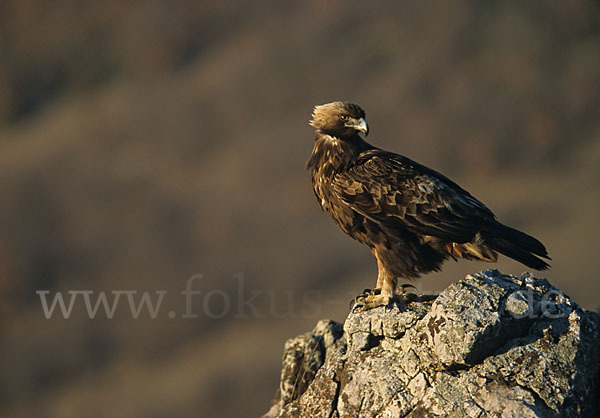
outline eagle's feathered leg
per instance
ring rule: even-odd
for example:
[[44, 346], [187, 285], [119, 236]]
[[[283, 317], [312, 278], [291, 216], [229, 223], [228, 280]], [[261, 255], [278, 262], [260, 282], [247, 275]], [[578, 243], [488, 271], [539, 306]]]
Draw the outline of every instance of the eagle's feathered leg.
[[362, 294], [356, 297], [353, 301], [354, 302], [352, 310], [355, 312], [368, 310], [382, 306], [390, 307], [397, 303], [401, 308], [405, 307], [404, 295], [407, 287], [415, 287], [409, 284], [401, 285], [401, 293], [397, 293], [397, 284], [398, 278], [388, 271], [378, 255], [376, 249], [371, 250], [377, 261], [378, 267], [378, 276], [376, 288], [371, 290], [366, 288]]

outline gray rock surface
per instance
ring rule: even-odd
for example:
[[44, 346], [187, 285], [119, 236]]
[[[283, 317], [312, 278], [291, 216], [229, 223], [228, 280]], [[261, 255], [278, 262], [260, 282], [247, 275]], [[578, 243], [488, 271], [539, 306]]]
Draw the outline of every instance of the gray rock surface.
[[404, 308], [379, 308], [365, 312], [350, 313], [343, 325], [332, 321], [320, 321], [313, 331], [286, 341], [280, 387], [270, 410], [263, 418], [286, 417], [336, 418], [357, 417], [422, 417], [439, 416], [464, 417], [599, 417], [600, 412], [600, 315], [583, 310], [559, 290], [546, 281], [526, 274], [519, 278], [502, 274], [495, 270], [486, 270], [470, 276], [446, 288], [435, 300], [408, 302]]

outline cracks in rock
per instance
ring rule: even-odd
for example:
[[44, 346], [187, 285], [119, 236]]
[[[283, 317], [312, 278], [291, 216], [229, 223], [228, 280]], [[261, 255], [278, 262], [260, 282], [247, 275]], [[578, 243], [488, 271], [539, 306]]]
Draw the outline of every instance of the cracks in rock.
[[380, 342], [385, 338], [383, 335], [378, 335], [368, 334], [367, 339], [367, 345], [363, 350], [363, 351], [367, 351], [378, 346], [379, 346]]
[[329, 411], [328, 418], [333, 418], [337, 412], [338, 418], [341, 414], [338, 410], [339, 402], [339, 398], [348, 380], [347, 372], [345, 371], [345, 367], [348, 360], [345, 348], [341, 348], [338, 354], [339, 356], [332, 371], [331, 381], [335, 384], [335, 391], [331, 398], [331, 403], [326, 407]]
[[[434, 388], [434, 393], [441, 399], [446, 402], [447, 405], [452, 405], [453, 403], [442, 394], [442, 393], [437, 390], [437, 388]], [[446, 410], [448, 409], [444, 407], [443, 410], [445, 415], [448, 416], [450, 411]]]
[[486, 410], [486, 408], [478, 403], [476, 399], [476, 398], [472, 392], [470, 387], [467, 386], [466, 390], [470, 398], [473, 402], [480, 410], [480, 412], [478, 416], [481, 416]]
[[552, 412], [557, 413], [557, 411], [546, 403], [540, 396], [539, 394], [535, 392], [532, 388], [527, 387], [515, 382], [515, 383], [510, 384], [512, 383], [507, 382], [507, 387], [518, 387], [531, 394], [535, 402], [535, 406], [545, 408], [552, 411]]
[[458, 376], [464, 371], [470, 370], [473, 366], [464, 364], [457, 363], [453, 363], [445, 368], [446, 372], [453, 376]]
[[557, 411], [553, 408], [552, 408], [548, 405], [546, 403], [535, 391], [530, 388], [527, 388], [520, 385], [517, 385], [520, 387], [530, 393], [535, 401], [535, 405], [538, 406], [549, 409], [556, 413]]
[[338, 412], [338, 416], [339, 415], [339, 411], [337, 411], [338, 407], [338, 403], [341, 390], [341, 383], [339, 379], [337, 379], [337, 376], [334, 376], [333, 382], [334, 381], [336, 385], [336, 390], [334, 396], [332, 400], [331, 409], [331, 411], [328, 417], [328, 418], [332, 418], [335, 412]]
[[[534, 406], [550, 410], [556, 413], [556, 410], [546, 403], [540, 396], [537, 392], [530, 387], [522, 385], [516, 380], [512, 378], [508, 378], [499, 373], [497, 373], [492, 376], [480, 373], [479, 371], [478, 376], [487, 380], [485, 382], [496, 381], [500, 385], [509, 388], [514, 388], [518, 387], [531, 395], [534, 400]], [[472, 400], [481, 408], [485, 411], [485, 409], [475, 401], [475, 398], [471, 392], [469, 388], [466, 388]]]
[[360, 401], [359, 407], [358, 410], [357, 416], [360, 416], [360, 412], [362, 411], [362, 408], [364, 404], [365, 399], [363, 396]]

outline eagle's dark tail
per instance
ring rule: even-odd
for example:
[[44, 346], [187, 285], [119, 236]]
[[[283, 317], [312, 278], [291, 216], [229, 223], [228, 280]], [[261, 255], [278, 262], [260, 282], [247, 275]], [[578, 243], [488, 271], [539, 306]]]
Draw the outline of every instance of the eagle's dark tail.
[[486, 245], [499, 252], [513, 259], [518, 261], [531, 268], [538, 270], [545, 270], [550, 267], [548, 263], [541, 258], [550, 259], [545, 247], [540, 241], [533, 237], [522, 232], [504, 225], [496, 221], [489, 229], [482, 231]]

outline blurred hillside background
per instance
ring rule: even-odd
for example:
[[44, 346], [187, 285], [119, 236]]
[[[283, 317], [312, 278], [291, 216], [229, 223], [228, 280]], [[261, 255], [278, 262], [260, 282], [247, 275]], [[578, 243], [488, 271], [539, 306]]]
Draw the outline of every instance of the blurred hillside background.
[[[304, 165], [312, 149], [313, 133], [307, 123], [313, 106], [336, 99], [356, 101], [366, 109], [373, 144], [409, 156], [450, 176], [492, 208], [502, 221], [533, 234], [545, 243], [552, 257], [552, 271], [541, 273], [586, 308], [599, 308], [598, 252], [600, 191], [600, 9], [599, 2], [466, 2], [250, 1], [67, 1], [4, 0], [0, 4], [0, 281], [0, 417], [251, 417], [265, 413], [277, 386], [284, 340], [310, 329], [319, 318], [345, 319], [350, 298], [376, 283], [376, 266], [367, 250], [345, 236], [317, 206]], [[45, 318], [37, 291], [112, 290], [167, 291], [156, 320], [144, 312], [134, 320], [123, 297], [112, 320], [102, 313], [90, 320], [79, 300], [67, 321], [57, 311], [51, 320]], [[422, 290], [437, 291], [468, 273], [492, 266], [516, 275], [527, 268], [504, 258], [496, 265], [448, 261], [443, 272], [427, 276], [418, 284]], [[193, 274], [205, 275], [194, 281], [194, 318], [185, 318], [182, 291]], [[238, 308], [254, 291], [256, 312]]]

